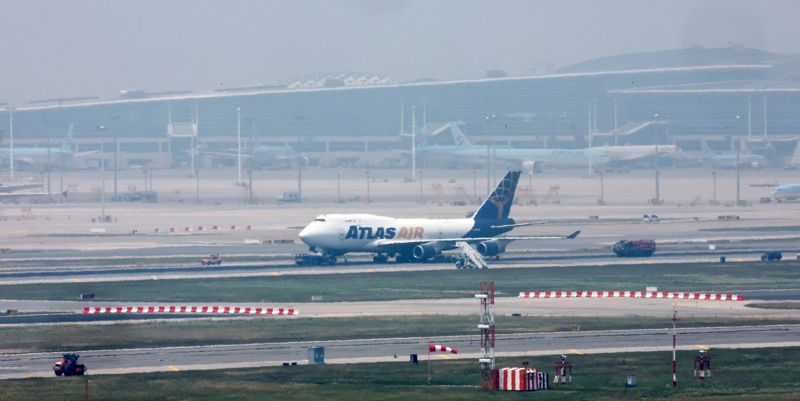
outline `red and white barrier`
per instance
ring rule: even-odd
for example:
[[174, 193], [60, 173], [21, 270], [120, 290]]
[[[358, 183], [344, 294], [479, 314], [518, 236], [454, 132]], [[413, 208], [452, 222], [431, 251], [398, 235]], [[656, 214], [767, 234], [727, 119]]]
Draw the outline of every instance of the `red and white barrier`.
[[458, 353], [457, 349], [449, 347], [443, 345], [433, 344], [429, 344], [428, 348], [430, 353], [431, 352], [448, 352], [453, 354], [457, 354]]
[[123, 306], [119, 307], [83, 307], [83, 314], [167, 314], [171, 313], [182, 314], [231, 314], [254, 315], [286, 315], [295, 316], [299, 314], [297, 310], [289, 308], [268, 308], [246, 307], [210, 306]]
[[503, 391], [537, 391], [549, 389], [549, 373], [536, 370], [538, 369], [516, 368], [502, 368], [497, 370], [497, 389]]
[[[204, 226], [200, 225], [195, 227], [187, 226], [183, 226], [182, 232], [186, 233], [195, 231], [200, 232], [210, 230]], [[163, 229], [159, 227], [156, 227], [152, 229], [154, 233], [158, 233], [165, 232], [174, 233], [181, 232], [180, 228], [170, 227], [167, 229]], [[217, 231], [222, 228], [218, 225], [212, 225], [209, 229], [213, 231]], [[230, 225], [230, 230], [234, 231], [242, 229], [236, 225]], [[252, 225], [247, 225], [243, 227], [246, 230], [251, 230], [253, 229]]]
[[744, 301], [742, 294], [699, 293], [681, 292], [649, 291], [541, 291], [539, 292], [520, 292], [519, 297], [522, 298], [641, 298], [664, 299], [703, 300], [732, 301]]

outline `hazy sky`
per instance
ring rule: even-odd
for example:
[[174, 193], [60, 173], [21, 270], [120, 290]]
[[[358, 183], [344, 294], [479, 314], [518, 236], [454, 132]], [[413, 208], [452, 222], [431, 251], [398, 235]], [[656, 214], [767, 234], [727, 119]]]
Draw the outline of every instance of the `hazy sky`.
[[93, 0], [0, 0], [0, 102], [19, 104], [32, 99], [90, 95], [116, 97], [120, 89], [208, 91], [217, 88], [331, 72], [358, 71], [387, 76], [401, 81], [425, 78], [447, 79], [481, 77], [487, 69], [504, 69], [513, 75], [522, 75], [547, 66], [558, 67], [593, 58], [624, 53], [661, 50], [700, 45], [715, 47], [737, 44], [782, 53], [800, 53], [800, 1], [691, 0], [647, 1], [617, 0], [564, 1], [434, 0], [224, 1], [175, 0], [133, 1]]

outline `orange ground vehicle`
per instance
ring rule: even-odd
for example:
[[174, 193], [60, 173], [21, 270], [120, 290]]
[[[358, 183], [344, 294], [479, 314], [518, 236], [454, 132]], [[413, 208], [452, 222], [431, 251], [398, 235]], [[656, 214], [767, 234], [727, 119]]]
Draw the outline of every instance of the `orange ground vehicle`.
[[213, 254], [208, 256], [201, 259], [201, 264], [205, 266], [216, 265], [221, 265], [222, 261], [222, 258], [218, 255], [220, 254]]
[[78, 354], [72, 354], [68, 353], [63, 355], [63, 359], [57, 360], [53, 368], [54, 372], [56, 376], [62, 376], [84, 375], [86, 371], [85, 365], [77, 363], [79, 356]]

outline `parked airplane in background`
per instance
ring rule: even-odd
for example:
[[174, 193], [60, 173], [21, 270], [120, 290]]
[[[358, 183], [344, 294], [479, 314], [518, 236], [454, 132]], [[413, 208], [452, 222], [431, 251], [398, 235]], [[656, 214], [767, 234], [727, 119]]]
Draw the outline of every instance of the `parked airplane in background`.
[[459, 127], [457, 123], [448, 123], [447, 127], [451, 132], [454, 145], [428, 145], [424, 143], [418, 149], [418, 154], [422, 157], [437, 158], [448, 157], [460, 160], [476, 160], [491, 157], [496, 159], [520, 164], [527, 170], [534, 168], [538, 169], [544, 166], [554, 168], [577, 168], [588, 167], [590, 162], [597, 167], [610, 163], [622, 163], [640, 160], [659, 154], [673, 153], [678, 149], [675, 145], [657, 145], [607, 146], [575, 149], [553, 148], [549, 149], [541, 148], [521, 148], [497, 147], [487, 150], [486, 146], [473, 145]]
[[478, 252], [485, 256], [495, 256], [505, 251], [505, 247], [514, 240], [542, 239], [571, 239], [577, 237], [579, 230], [568, 236], [495, 237], [516, 227], [538, 224], [542, 222], [516, 223], [509, 215], [520, 174], [520, 171], [509, 171], [472, 217], [457, 219], [397, 218], [367, 214], [331, 214], [318, 216], [299, 233], [300, 239], [309, 246], [312, 252], [319, 252], [328, 257], [329, 263], [334, 263], [337, 257], [352, 252], [367, 252], [375, 254], [374, 261], [386, 261], [388, 257], [394, 257], [396, 262], [421, 261], [431, 259], [446, 250], [455, 249], [457, 241], [475, 245]]
[[773, 188], [772, 196], [775, 200], [779, 202], [785, 201], [800, 200], [800, 184], [785, 184], [783, 185], [778, 185]]
[[[252, 163], [253, 167], [260, 168], [278, 165], [291, 165], [300, 162], [307, 164], [307, 160], [303, 157], [293, 148], [287, 145], [257, 145], [241, 152], [242, 158], [246, 163]], [[226, 149], [222, 151], [201, 151], [201, 155], [205, 155], [229, 161], [235, 161], [238, 156], [237, 150]]]
[[[29, 184], [7, 185], [0, 184], [0, 201], [5, 201], [9, 200], [14, 201], [23, 198], [37, 198], [49, 195], [47, 193], [39, 192], [19, 192], [24, 190], [37, 188], [41, 189], [43, 184]], [[66, 196], [66, 191], [63, 195]]]
[[[72, 144], [73, 128], [71, 123], [65, 136], [62, 140], [59, 147], [24, 147], [14, 146], [13, 153], [15, 167], [24, 167], [30, 169], [40, 169], [45, 168], [48, 164], [52, 167], [70, 165], [75, 155]], [[11, 161], [11, 150], [7, 145], [0, 149], [0, 161], [4, 165], [9, 165]]]
[[737, 167], [737, 160], [739, 166], [757, 168], [761, 167], [764, 163], [764, 157], [758, 154], [746, 153], [741, 153], [737, 155], [737, 152], [725, 152], [725, 153], [713, 151], [705, 141], [701, 142], [701, 146], [703, 153], [702, 162], [712, 167], [729, 168], [733, 168]]

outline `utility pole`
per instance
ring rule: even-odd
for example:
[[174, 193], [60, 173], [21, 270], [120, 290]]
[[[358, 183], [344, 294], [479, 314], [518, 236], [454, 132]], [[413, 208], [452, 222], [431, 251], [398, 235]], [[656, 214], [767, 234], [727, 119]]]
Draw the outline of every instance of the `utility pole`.
[[338, 204], [342, 203], [341, 196], [341, 176], [342, 172], [340, 167], [337, 172], [337, 204]]
[[[740, 138], [737, 142], [737, 147], [736, 170], [736, 204], [738, 207], [741, 203], [740, 192], [740, 176], [741, 168], [740, 161], [742, 142]], [[738, 131], [739, 121], [740, 121], [740, 116], [736, 114], [735, 118], [737, 123], [736, 126]], [[738, 132], [736, 134], [738, 137]]]
[[236, 107], [237, 127], [237, 173], [238, 171], [237, 178], [237, 185], [242, 184], [242, 157], [241, 134], [241, 112], [240, 107]]
[[9, 128], [10, 138], [9, 145], [10, 167], [10, 178], [13, 182], [14, 178], [15, 169], [14, 152], [14, 143], [13, 126], [14, 128], [13, 119], [13, 107], [9, 106]]
[[677, 334], [676, 327], [676, 323], [678, 319], [678, 314], [676, 309], [674, 305], [673, 305], [672, 328], [673, 328], [672, 349], [672, 386], [673, 388], [677, 387], [677, 373], [676, 350], [676, 338]]
[[43, 119], [45, 123], [45, 129], [47, 132], [47, 161], [46, 165], [47, 171], [47, 193], [49, 197], [51, 194], [51, 138], [50, 125], [49, 123], [51, 119], [47, 117]]
[[768, 124], [767, 103], [767, 96], [763, 96], [763, 126], [764, 124], [763, 131], [763, 136], [766, 141], [768, 134]]
[[614, 145], [617, 146], [618, 144], [618, 109], [617, 98], [614, 98], [613, 102], [614, 108], [614, 133], [615, 131], [614, 138]]
[[588, 164], [588, 176], [591, 177], [592, 175], [592, 171], [593, 157], [592, 153], [593, 125], [592, 114], [593, 112], [592, 105], [590, 102], [588, 109], [588, 128], [589, 142], [588, 157], [589, 155]]
[[659, 150], [658, 146], [660, 141], [660, 132], [658, 126], [659, 118], [659, 114], [654, 114], [654, 118], [656, 121], [656, 132], [655, 155], [654, 161], [655, 169], [655, 192], [654, 205], [658, 205], [661, 203], [660, 198], [660, 181]]
[[418, 170], [419, 178], [419, 204], [424, 204], [423, 183], [423, 172], [421, 169], [419, 172]]
[[369, 204], [370, 202], [370, 173], [368, 169], [365, 174], [366, 174], [366, 201], [365, 203]]
[[600, 194], [599, 205], [605, 205], [604, 194], [604, 172], [600, 170], [599, 174], [600, 178]]
[[715, 206], [718, 204], [717, 199], [717, 171], [712, 171], [713, 187], [713, 201], [712, 205]]
[[117, 165], [118, 155], [118, 122], [120, 119], [119, 115], [109, 117], [113, 122], [111, 127], [113, 131], [114, 147], [113, 170], [113, 201], [118, 201], [118, 186], [117, 173], [118, 169]]
[[107, 221], [106, 215], [105, 202], [105, 139], [105, 131], [107, 130], [107, 126], [101, 125], [97, 127], [101, 132], [101, 157], [100, 161], [101, 175], [101, 214], [100, 218], [103, 223]]
[[751, 96], [748, 96], [747, 100], [748, 108], [748, 139], [751, 138], [752, 134], [752, 107]]
[[302, 175], [303, 163], [303, 159], [299, 154], [297, 164], [298, 167], [297, 186], [298, 201], [303, 203], [302, 190]]
[[415, 110], [415, 106], [412, 105], [412, 123], [411, 146], [411, 151], [412, 163], [411, 180], [413, 181], [416, 176], [416, 133]]

